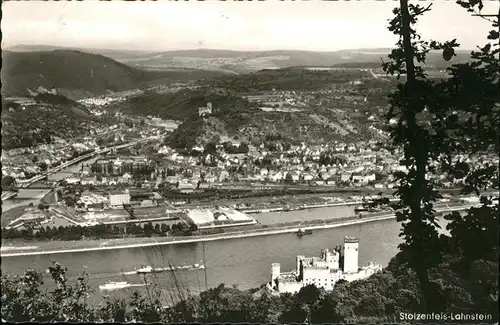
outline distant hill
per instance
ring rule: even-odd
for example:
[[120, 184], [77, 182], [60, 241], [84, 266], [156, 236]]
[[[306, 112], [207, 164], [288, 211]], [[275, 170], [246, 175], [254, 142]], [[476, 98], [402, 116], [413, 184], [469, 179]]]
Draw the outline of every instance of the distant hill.
[[76, 51], [94, 54], [98, 54], [106, 56], [116, 60], [116, 59], [125, 58], [141, 57], [141, 56], [154, 54], [156, 52], [150, 51], [127, 50], [105, 49], [84, 48], [76, 47], [64, 47], [48, 45], [15, 45], [17, 46], [8, 47], [4, 50], [14, 52], [34, 52], [63, 50], [70, 51]]
[[89, 130], [102, 123], [104, 121], [91, 115], [85, 107], [61, 95], [54, 95], [46, 93], [39, 94], [33, 98], [2, 98], [2, 147], [8, 149], [22, 147], [29, 147], [35, 144], [46, 143], [50, 143], [51, 139], [55, 137], [66, 138], [71, 138], [79, 136], [83, 134], [87, 134]]
[[8, 96], [24, 96], [28, 93], [27, 89], [35, 90], [40, 86], [50, 89], [55, 87], [59, 93], [73, 99], [102, 95], [108, 92], [120, 91], [139, 87], [146, 84], [153, 83], [169, 84], [176, 82], [185, 82], [215, 75], [213, 73], [189, 69], [179, 69], [168, 71], [146, 71], [131, 67], [99, 54], [93, 54], [72, 50], [57, 50], [53, 51], [21, 52], [2, 51], [2, 94]]
[[[151, 70], [170, 70], [174, 68], [184, 68], [214, 71], [225, 73], [245, 73], [265, 69], [274, 69], [298, 66], [332, 66], [362, 68], [380, 68], [382, 61], [387, 61], [391, 48], [353, 49], [325, 52], [289, 50], [255, 51], [240, 51], [209, 49], [201, 49], [166, 51], [162, 52], [106, 49], [78, 49], [64, 48], [46, 45], [17, 45], [7, 50], [19, 52], [63, 50], [74, 50], [103, 55], [136, 68]], [[427, 65], [439, 69], [444, 69], [452, 64], [469, 60], [470, 51], [457, 51], [457, 56], [449, 62], [443, 60], [440, 53], [432, 52], [428, 55]]]
[[[237, 73], [243, 73], [266, 69], [276, 69], [297, 66], [321, 67], [330, 66], [341, 66], [361, 68], [366, 66], [380, 68], [382, 61], [388, 61], [388, 55], [392, 49], [384, 48], [378, 49], [365, 49], [343, 50], [331, 52], [298, 51], [292, 50], [259, 51], [251, 52], [203, 49], [195, 50], [183, 50], [141, 55], [137, 57], [123, 58], [117, 59], [132, 66], [145, 68], [154, 67], [158, 69], [176, 67], [196, 68], [208, 70], [233, 71]], [[469, 51], [457, 51], [457, 56], [449, 62], [443, 60], [440, 53], [429, 53], [427, 65], [439, 69], [443, 69], [454, 63], [463, 62], [469, 60]]]

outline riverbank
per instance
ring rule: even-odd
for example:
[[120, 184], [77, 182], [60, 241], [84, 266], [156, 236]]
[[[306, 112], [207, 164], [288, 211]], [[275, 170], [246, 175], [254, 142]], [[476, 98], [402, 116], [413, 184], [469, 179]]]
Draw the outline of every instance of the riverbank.
[[[287, 227], [261, 229], [235, 232], [227, 232], [223, 234], [183, 237], [153, 238], [132, 238], [141, 240], [141, 243], [127, 244], [117, 244], [117, 241], [123, 241], [122, 239], [108, 240], [101, 240], [89, 242], [85, 242], [88, 246], [100, 244], [99, 246], [95, 247], [67, 248], [70, 245], [74, 245], [75, 242], [59, 242], [60, 245], [64, 244], [65, 248], [54, 250], [38, 250], [43, 247], [37, 246], [37, 251], [33, 251], [33, 246], [29, 247], [30, 252], [0, 253], [1, 258], [9, 257], [56, 254], [73, 253], [122, 249], [146, 247], [167, 245], [192, 243], [210, 241], [225, 240], [241, 238], [247, 237], [264, 236], [296, 232], [305, 227], [299, 226]], [[341, 222], [334, 220], [330, 223], [326, 223], [314, 225], [307, 225], [307, 229], [315, 230], [333, 228], [370, 222], [392, 219], [396, 217], [392, 214]], [[17, 246], [9, 247], [4, 245], [2, 251], [6, 251], [10, 248], [17, 251], [24, 249]], [[129, 238], [128, 242], [132, 241]]]
[[[242, 230], [220, 234], [184, 237], [126, 238], [107, 240], [77, 241], [67, 242], [36, 242], [39, 246], [35, 249], [31, 246], [31, 251], [25, 252], [18, 252], [24, 248], [17, 246], [12, 246], [18, 251], [14, 253], [0, 253], [1, 257], [8, 257], [55, 254], [87, 252], [145, 247], [213, 241], [234, 239], [246, 237], [265, 236], [296, 232], [300, 229], [308, 229], [313, 230], [333, 228], [379, 221], [396, 218], [393, 212], [374, 216], [365, 216], [361, 218], [354, 217], [349, 220], [331, 220], [319, 222], [315, 224], [310, 223], [306, 225], [298, 224], [291, 226], [269, 227], [257, 229]], [[435, 212], [456, 211], [461, 211], [469, 208], [471, 206], [446, 209], [440, 209]], [[8, 242], [3, 242], [2, 246], [8, 248]]]

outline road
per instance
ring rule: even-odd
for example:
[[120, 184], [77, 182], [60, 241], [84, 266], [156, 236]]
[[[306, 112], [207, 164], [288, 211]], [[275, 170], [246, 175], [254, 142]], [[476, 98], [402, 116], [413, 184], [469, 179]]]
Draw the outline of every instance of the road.
[[375, 78], [373, 79], [378, 79], [378, 77], [374, 72], [372, 69], [369, 69], [370, 74]]

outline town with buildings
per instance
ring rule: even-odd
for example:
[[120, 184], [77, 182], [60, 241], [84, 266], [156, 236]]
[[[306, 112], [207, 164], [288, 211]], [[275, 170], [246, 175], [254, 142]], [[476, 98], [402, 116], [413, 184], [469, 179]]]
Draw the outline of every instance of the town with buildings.
[[[279, 142], [270, 144], [264, 142], [257, 146], [235, 138], [203, 146], [196, 146], [188, 150], [174, 149], [163, 141], [158, 141], [164, 133], [174, 130], [176, 125], [157, 117], [149, 116], [138, 119], [121, 113], [115, 113], [118, 123], [92, 130], [88, 135], [70, 140], [54, 138], [51, 143], [2, 151], [2, 177], [11, 180], [12, 191], [5, 191], [5, 195], [15, 195], [15, 187], [34, 188], [40, 187], [52, 189], [57, 195], [51, 197], [52, 202], [62, 206], [58, 208], [57, 216], [64, 215], [66, 219], [77, 225], [98, 224], [104, 222], [124, 222], [140, 214], [154, 216], [148, 219], [163, 220], [180, 220], [204, 228], [209, 227], [253, 225], [257, 222], [244, 212], [252, 209], [246, 204], [231, 204], [226, 207], [218, 207], [216, 203], [203, 209], [189, 210], [195, 208], [190, 202], [210, 202], [214, 191], [259, 190], [284, 190], [288, 188], [329, 191], [342, 190], [368, 190], [381, 193], [392, 190], [396, 185], [393, 173], [406, 171], [400, 164], [401, 152], [387, 149], [381, 140], [346, 142], [339, 140], [321, 144], [292, 144], [285, 147]], [[287, 92], [274, 97], [264, 96], [250, 98], [273, 107], [282, 99], [295, 107], [303, 105], [300, 101], [306, 101], [301, 94]], [[466, 175], [461, 178], [444, 173], [431, 179], [440, 188], [452, 188], [463, 183]], [[50, 181], [50, 173], [81, 159], [80, 168], [57, 180]], [[472, 157], [458, 157], [477, 167], [484, 167], [496, 158], [486, 155]], [[31, 226], [36, 218], [24, 218], [22, 214], [2, 225], [21, 227], [26, 219]], [[216, 109], [209, 101], [206, 106], [198, 108], [198, 115], [204, 119], [210, 117]], [[89, 100], [81, 101], [90, 107], [100, 107], [104, 98], [96, 101]], [[55, 217], [49, 213], [36, 213], [41, 221]], [[28, 208], [25, 213], [33, 216], [33, 208]]]

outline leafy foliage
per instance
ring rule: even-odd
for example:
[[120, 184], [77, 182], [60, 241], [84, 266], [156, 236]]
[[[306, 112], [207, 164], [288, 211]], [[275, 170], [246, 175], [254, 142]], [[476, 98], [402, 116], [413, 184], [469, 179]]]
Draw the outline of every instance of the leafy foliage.
[[76, 285], [72, 285], [68, 284], [66, 274], [67, 270], [57, 263], [53, 263], [49, 268], [49, 272], [56, 287], [52, 292], [43, 292], [41, 287], [44, 283], [43, 276], [33, 270], [29, 270], [22, 276], [11, 277], [2, 275], [2, 318], [8, 321], [21, 322], [94, 322], [96, 318], [94, 310], [87, 302], [88, 296], [91, 292], [85, 280], [88, 274], [84, 273], [78, 277]]
[[150, 222], [141, 225], [133, 223], [129, 223], [124, 226], [101, 224], [85, 227], [72, 225], [68, 226], [50, 227], [52, 226], [40, 227], [36, 231], [31, 227], [19, 230], [15, 228], [2, 229], [2, 238], [7, 239], [45, 240], [66, 240], [70, 241], [86, 239], [101, 239], [122, 238], [127, 236], [142, 237], [146, 237], [159, 236], [163, 237], [169, 234], [176, 235], [190, 235], [198, 229], [195, 224], [188, 225], [183, 222], [176, 223], [171, 226], [164, 223], [154, 225]]
[[[455, 40], [443, 43], [423, 41], [411, 26], [416, 23], [418, 17], [429, 9], [400, 0], [401, 7], [394, 10], [395, 17], [388, 28], [401, 38], [390, 56], [391, 61], [384, 64], [384, 69], [391, 74], [406, 74], [406, 82], [399, 85], [390, 98], [391, 109], [387, 115], [388, 119], [397, 118], [398, 122], [391, 132], [394, 144], [404, 147], [404, 158], [401, 162], [409, 171], [395, 175], [399, 182], [396, 194], [401, 199], [394, 207], [398, 210], [396, 214], [403, 227], [401, 235], [406, 241], [400, 246], [402, 254], [417, 274], [423, 295], [423, 311], [442, 310], [449, 297], [440, 288], [440, 283], [430, 281], [429, 270], [440, 264], [444, 252], [453, 252], [454, 256], [463, 255], [460, 262], [467, 265], [481, 259], [498, 261], [498, 202], [481, 197], [482, 208], [472, 208], [465, 217], [455, 213], [444, 218], [451, 221], [447, 228], [450, 232], [451, 239], [438, 235], [433, 203], [440, 195], [426, 177], [428, 173], [438, 173], [447, 169], [454, 175], [467, 176], [465, 191], [478, 193], [489, 185], [499, 167], [490, 165], [473, 171], [469, 165], [460, 159], [461, 155], [469, 155], [494, 149], [498, 153], [498, 117], [500, 99], [498, 91], [498, 45], [487, 44], [481, 51], [472, 53], [473, 62], [450, 67], [451, 78], [435, 83], [428, 80], [422, 66], [416, 66], [414, 62], [423, 63], [430, 49], [443, 50], [443, 59], [450, 60], [454, 55], [454, 48], [458, 46]], [[497, 39], [499, 34], [493, 31], [488, 35], [488, 39]], [[477, 1], [470, 1], [469, 8], [481, 3]], [[493, 27], [498, 27], [498, 21], [493, 21]]]
[[[61, 321], [195, 323], [333, 323], [379, 324], [398, 322], [400, 313], [423, 312], [423, 302], [417, 275], [409, 268], [402, 254], [392, 259], [385, 270], [365, 280], [351, 282], [339, 281], [332, 292], [326, 292], [311, 285], [305, 286], [296, 294], [271, 294], [264, 288], [248, 290], [240, 290], [235, 287], [227, 287], [223, 284], [191, 297], [181, 294], [182, 288], [178, 288], [177, 301], [167, 308], [158, 287], [153, 287], [144, 294], [135, 291], [127, 300], [106, 298], [96, 303], [87, 303], [89, 294], [94, 292], [87, 286], [85, 273], [78, 277], [75, 285], [68, 284], [66, 274], [67, 270], [55, 262], [48, 270], [54, 283], [52, 291], [42, 290], [44, 284], [43, 275], [29, 269], [23, 276], [2, 275], [2, 318], [7, 321]], [[447, 254], [440, 265], [430, 270], [430, 279], [438, 284], [438, 292], [447, 298], [447, 307], [440, 311], [444, 313], [471, 312], [491, 314], [492, 318], [487, 322], [498, 320], [498, 269], [492, 261], [477, 260], [466, 274], [456, 267], [457, 258]]]
[[[192, 98], [193, 102], [189, 102], [189, 106], [191, 111], [184, 121], [166, 140], [173, 148], [189, 149], [197, 145], [202, 145], [210, 142], [215, 137], [219, 137], [228, 133], [234, 134], [241, 126], [250, 122], [254, 115], [255, 108], [246, 100], [238, 96], [227, 94], [216, 94], [206, 93], [203, 95], [197, 95]], [[207, 119], [198, 116], [197, 108], [206, 105], [208, 102], [212, 103], [213, 111]], [[199, 106], [193, 106], [195, 102]]]
[[55, 95], [46, 94], [35, 97], [37, 104], [23, 106], [17, 103], [6, 100], [2, 100], [2, 146], [6, 149], [22, 147], [29, 147], [38, 144], [51, 143], [54, 137], [68, 138], [77, 137], [84, 134], [93, 128], [105, 122], [96, 119], [89, 115], [83, 107], [75, 102], [61, 95]]

